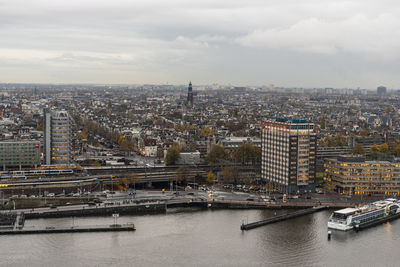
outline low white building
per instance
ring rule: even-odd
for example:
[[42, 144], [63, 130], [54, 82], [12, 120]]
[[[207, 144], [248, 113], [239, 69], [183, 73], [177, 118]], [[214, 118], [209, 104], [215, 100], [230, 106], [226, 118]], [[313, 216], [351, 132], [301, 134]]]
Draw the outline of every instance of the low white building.
[[157, 146], [145, 146], [144, 150], [145, 152], [145, 156], [150, 157], [156, 157], [157, 155]]

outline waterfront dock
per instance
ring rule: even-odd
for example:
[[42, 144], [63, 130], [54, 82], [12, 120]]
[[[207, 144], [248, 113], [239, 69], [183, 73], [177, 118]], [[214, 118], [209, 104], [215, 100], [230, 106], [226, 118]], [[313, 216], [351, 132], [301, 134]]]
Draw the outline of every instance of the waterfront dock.
[[140, 202], [142, 203], [130, 202], [123, 202], [123, 201], [112, 203], [104, 203], [93, 205], [74, 205], [28, 209], [6, 210], [0, 211], [0, 214], [7, 214], [11, 212], [18, 214], [23, 213], [25, 219], [44, 218], [70, 217], [93, 216], [107, 216], [114, 213], [118, 213], [122, 215], [134, 215], [153, 214], [166, 213], [168, 208], [207, 208], [207, 201], [201, 200], [194, 201], [186, 199], [179, 200], [159, 201]]
[[296, 211], [291, 213], [273, 217], [268, 219], [252, 223], [244, 224], [244, 223], [240, 226], [241, 230], [249, 230], [266, 225], [291, 219], [294, 218], [306, 215], [320, 211], [325, 209], [328, 207], [322, 206], [318, 207], [315, 207], [307, 209], [301, 210]]
[[144, 203], [138, 204], [134, 203], [118, 204], [101, 204], [93, 206], [85, 205], [61, 206], [57, 207], [39, 208], [34, 209], [14, 210], [18, 213], [23, 211], [26, 219], [41, 218], [73, 217], [88, 216], [107, 216], [116, 213], [123, 215], [131, 214], [132, 215], [166, 213], [166, 207], [165, 203], [155, 202], [150, 202], [148, 203]]
[[104, 232], [127, 231], [136, 231], [134, 224], [113, 224], [111, 225], [102, 225], [82, 226], [60, 227], [47, 226], [42, 228], [34, 227], [28, 227], [8, 229], [0, 229], [0, 235], [7, 235], [30, 234], [42, 234], [63, 233], [67, 233], [90, 232]]

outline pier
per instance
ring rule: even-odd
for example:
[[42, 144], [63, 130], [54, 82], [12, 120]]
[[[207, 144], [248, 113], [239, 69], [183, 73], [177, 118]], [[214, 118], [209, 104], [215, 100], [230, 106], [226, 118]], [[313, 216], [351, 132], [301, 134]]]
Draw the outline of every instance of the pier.
[[30, 234], [38, 234], [61, 233], [66, 233], [89, 232], [104, 232], [127, 231], [136, 231], [134, 224], [113, 224], [111, 225], [101, 225], [83, 226], [61, 227], [57, 227], [49, 226], [41, 228], [33, 227], [24, 227], [20, 229], [19, 228], [7, 229], [0, 229], [0, 235], [7, 235]]
[[244, 224], [241, 225], [241, 230], [249, 230], [266, 225], [274, 223], [279, 222], [298, 217], [306, 215], [320, 211], [325, 209], [328, 207], [322, 206], [318, 207], [315, 207], [307, 209], [301, 210], [296, 211], [291, 213], [273, 217], [268, 219], [252, 223]]

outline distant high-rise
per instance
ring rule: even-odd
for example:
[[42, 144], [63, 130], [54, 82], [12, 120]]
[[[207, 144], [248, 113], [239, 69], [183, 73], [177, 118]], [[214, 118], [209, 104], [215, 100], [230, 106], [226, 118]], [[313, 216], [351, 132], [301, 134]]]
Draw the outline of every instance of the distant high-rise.
[[377, 93], [380, 97], [381, 96], [387, 93], [387, 88], [383, 86], [379, 86], [378, 88], [377, 86]]
[[44, 139], [43, 148], [44, 158], [44, 162], [46, 165], [50, 165], [51, 163], [51, 114], [49, 109], [45, 108], [44, 111], [43, 115], [44, 117]]
[[193, 105], [193, 95], [192, 88], [192, 84], [190, 81], [188, 88], [187, 104], [188, 106], [192, 107]]
[[316, 151], [317, 135], [315, 125], [304, 120], [284, 119], [278, 118], [275, 120], [264, 121], [262, 125], [262, 164], [261, 172], [262, 178], [271, 185], [284, 192], [292, 194], [311, 192], [315, 191], [316, 159]]
[[44, 155], [45, 159], [44, 161], [46, 165], [55, 164], [69, 164], [71, 160], [71, 151], [70, 146], [71, 142], [70, 123], [70, 119], [68, 113], [64, 110], [52, 112], [48, 109], [44, 109]]

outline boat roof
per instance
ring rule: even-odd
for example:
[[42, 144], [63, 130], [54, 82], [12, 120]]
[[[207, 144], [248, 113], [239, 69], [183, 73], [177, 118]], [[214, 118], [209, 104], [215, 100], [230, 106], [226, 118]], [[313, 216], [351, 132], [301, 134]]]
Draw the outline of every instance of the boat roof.
[[356, 212], [358, 209], [352, 208], [347, 208], [343, 209], [340, 210], [334, 212], [336, 213], [343, 214], [347, 214]]

